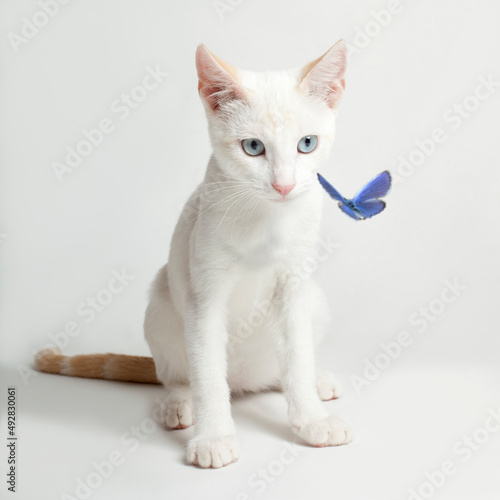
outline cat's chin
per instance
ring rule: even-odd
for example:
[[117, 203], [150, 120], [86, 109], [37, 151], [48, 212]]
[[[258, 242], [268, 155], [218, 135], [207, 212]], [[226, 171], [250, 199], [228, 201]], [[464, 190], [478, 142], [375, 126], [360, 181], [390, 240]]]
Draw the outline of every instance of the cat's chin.
[[267, 198], [268, 200], [274, 204], [282, 204], [291, 203], [298, 199], [303, 195], [301, 194], [294, 194], [293, 196], [289, 196], [277, 198]]

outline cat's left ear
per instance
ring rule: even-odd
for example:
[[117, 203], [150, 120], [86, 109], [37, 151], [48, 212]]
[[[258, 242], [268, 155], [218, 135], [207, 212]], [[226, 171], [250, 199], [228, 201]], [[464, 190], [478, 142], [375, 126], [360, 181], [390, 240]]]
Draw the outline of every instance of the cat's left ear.
[[237, 78], [238, 72], [236, 68], [220, 59], [213, 54], [203, 45], [199, 45], [196, 54], [196, 64], [199, 81], [198, 89], [201, 97], [210, 110], [217, 111], [224, 104], [233, 100], [241, 100], [246, 98], [242, 87], [239, 83]]
[[342, 97], [345, 86], [345, 73], [347, 61], [347, 49], [344, 40], [340, 40], [322, 56], [304, 67], [301, 74], [299, 88], [307, 94], [315, 96], [325, 101], [331, 109], [335, 109]]

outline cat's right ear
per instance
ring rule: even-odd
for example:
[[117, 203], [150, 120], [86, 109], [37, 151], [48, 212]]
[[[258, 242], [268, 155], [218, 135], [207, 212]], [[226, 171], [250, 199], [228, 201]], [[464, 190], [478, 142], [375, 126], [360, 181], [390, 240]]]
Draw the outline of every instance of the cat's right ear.
[[340, 101], [342, 97], [345, 87], [345, 75], [347, 60], [347, 46], [343, 40], [339, 40], [333, 47], [322, 56], [304, 67], [300, 79], [299, 88], [308, 95], [312, 95], [326, 102], [330, 108], [335, 109]]
[[217, 111], [223, 104], [233, 100], [241, 100], [245, 98], [244, 92], [237, 80], [237, 76], [238, 70], [229, 64], [221, 60], [214, 55], [202, 44], [198, 46], [196, 54], [196, 65], [199, 81], [198, 88], [200, 96], [211, 111]]

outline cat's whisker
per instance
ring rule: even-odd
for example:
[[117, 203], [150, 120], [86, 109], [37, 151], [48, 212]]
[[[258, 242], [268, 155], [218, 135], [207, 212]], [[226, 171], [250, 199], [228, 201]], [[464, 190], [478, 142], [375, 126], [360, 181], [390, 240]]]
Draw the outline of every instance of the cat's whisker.
[[216, 203], [211, 205], [206, 209], [198, 214], [195, 218], [193, 218], [191, 222], [193, 222], [203, 214], [209, 210], [214, 208], [220, 204], [231, 200], [235, 198], [234, 197], [239, 195], [245, 192], [248, 189], [244, 189], [242, 190], [237, 192], [229, 195], [225, 198], [221, 200]]
[[240, 196], [236, 198], [236, 200], [231, 203], [226, 210], [221, 220], [216, 228], [211, 234], [212, 235], [215, 233], [222, 223], [230, 209], [237, 203], [246, 197], [247, 194], [251, 194], [252, 193], [248, 193], [242, 192], [244, 193], [240, 193]]
[[256, 207], [259, 205], [259, 201], [261, 201], [257, 198], [255, 198], [255, 202], [253, 205], [253, 206], [247, 215], [246, 220], [248, 223], [252, 220], [251, 219]]
[[224, 186], [217, 189], [214, 189], [209, 191], [205, 191], [196, 196], [192, 197], [191, 200], [191, 201], [196, 199], [210, 194], [221, 190], [222, 189], [236, 188], [240, 188], [244, 186], [232, 185], [228, 185], [230, 186]]
[[232, 240], [233, 238], [233, 233], [235, 225], [239, 217], [244, 210], [250, 202], [251, 202], [255, 199], [251, 196], [255, 194], [251, 191], [246, 196], [246, 198], [249, 198], [243, 206], [239, 213], [237, 215], [233, 223], [233, 225], [231, 231], [230, 239]]
[[245, 180], [219, 174], [219, 175], [212, 177], [212, 179], [217, 179], [217, 177], [222, 177], [223, 180], [215, 181], [209, 182], [211, 183], [206, 183], [204, 182], [205, 185], [208, 185], [212, 183], [223, 183], [227, 182], [229, 183], [231, 182], [239, 184], [253, 184], [255, 180], [251, 179], [245, 179]]
[[[216, 184], [221, 186], [221, 188], [219, 189], [232, 187], [239, 188], [253, 183], [250, 181], [216, 181], [218, 182], [203, 183], [203, 187], [212, 185]], [[206, 194], [209, 194], [216, 191], [215, 189], [210, 191], [205, 191], [194, 197], [191, 199], [193, 200]]]
[[204, 186], [216, 184], [251, 184], [251, 181], [241, 181], [237, 180], [233, 181], [227, 180], [223, 180], [221, 181], [215, 181], [207, 183], [203, 182], [203, 184]]
[[214, 177], [222, 177], [227, 179], [236, 180], [240, 180], [235, 177], [231, 176], [230, 176], [221, 172], [218, 172], [214, 174]]

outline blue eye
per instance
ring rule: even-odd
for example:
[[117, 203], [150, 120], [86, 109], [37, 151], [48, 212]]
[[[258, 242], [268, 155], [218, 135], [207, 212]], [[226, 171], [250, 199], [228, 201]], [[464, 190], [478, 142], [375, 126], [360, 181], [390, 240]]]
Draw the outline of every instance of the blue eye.
[[251, 138], [249, 139], [245, 139], [241, 141], [242, 147], [247, 154], [251, 156], [257, 156], [263, 154], [265, 150], [264, 145], [259, 139]]
[[311, 136], [306, 136], [300, 139], [297, 146], [298, 151], [302, 153], [309, 153], [313, 151], [316, 147], [318, 142], [318, 139], [316, 135], [309, 135]]

